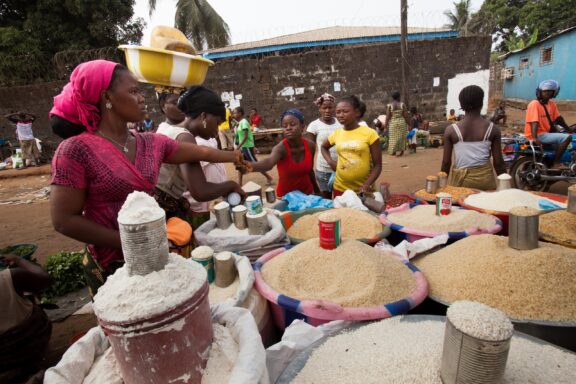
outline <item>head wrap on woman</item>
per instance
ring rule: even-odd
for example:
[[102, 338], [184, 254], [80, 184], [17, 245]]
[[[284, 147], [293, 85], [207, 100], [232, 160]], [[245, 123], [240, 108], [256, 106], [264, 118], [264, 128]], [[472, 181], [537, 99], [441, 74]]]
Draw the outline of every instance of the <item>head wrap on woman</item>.
[[318, 106], [319, 107], [326, 101], [335, 102], [335, 97], [328, 93], [325, 93], [315, 100], [314, 104]]
[[304, 116], [302, 112], [300, 110], [296, 109], [289, 109], [287, 110], [281, 114], [280, 119], [281, 122], [285, 116], [289, 115], [293, 116], [299, 120], [301, 122], [299, 123], [304, 123]]
[[222, 119], [226, 119], [226, 112], [224, 103], [221, 100], [219, 96], [212, 91], [202, 86], [192, 86], [185, 91], [180, 97], [178, 101], [178, 107], [185, 115], [195, 117], [203, 112], [218, 116]]
[[54, 105], [49, 115], [56, 115], [74, 124], [80, 124], [87, 128], [88, 132], [95, 132], [101, 119], [101, 113], [98, 106], [102, 91], [107, 90], [109, 88], [114, 70], [119, 63], [103, 60], [95, 60], [80, 64], [73, 71], [70, 77], [70, 81], [63, 89], [61, 93], [54, 98]]

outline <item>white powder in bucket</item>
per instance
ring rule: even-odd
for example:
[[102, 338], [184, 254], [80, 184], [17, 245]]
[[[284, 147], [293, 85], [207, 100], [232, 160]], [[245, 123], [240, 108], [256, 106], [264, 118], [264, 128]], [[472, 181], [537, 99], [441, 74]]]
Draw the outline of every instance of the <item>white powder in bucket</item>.
[[248, 209], [244, 206], [242, 205], [238, 205], [236, 206], [231, 210], [234, 212], [243, 212], [247, 210]]
[[455, 328], [466, 334], [481, 340], [494, 341], [501, 341], [509, 339], [513, 333], [513, 325], [506, 315], [501, 311], [478, 302], [464, 300], [455, 302], [447, 309], [447, 317]]
[[164, 217], [165, 213], [163, 209], [158, 204], [153, 197], [144, 192], [135, 191], [129, 194], [118, 215], [118, 223], [130, 225], [148, 223]]
[[536, 209], [540, 209], [539, 206], [538, 201], [542, 199], [547, 200], [565, 209], [566, 205], [565, 204], [542, 197], [532, 193], [516, 189], [508, 189], [494, 192], [482, 192], [470, 195], [464, 199], [465, 204], [472, 206], [476, 208], [501, 212], [509, 212], [513, 207], [522, 206], [527, 206]]
[[173, 253], [169, 255], [168, 262], [163, 270], [152, 272], [146, 275], [129, 275], [125, 266], [115, 272], [98, 291], [94, 298], [94, 311], [97, 317], [108, 322], [121, 322], [141, 320], [159, 314], [176, 307], [193, 296], [207, 280], [207, 274], [202, 265], [191, 260], [186, 259], [179, 255]]
[[230, 205], [226, 202], [220, 202], [214, 206], [214, 209], [217, 210], [229, 208]]
[[202, 260], [208, 259], [213, 256], [214, 252], [212, 248], [207, 246], [200, 246], [196, 248], [191, 252], [191, 256], [193, 259]]

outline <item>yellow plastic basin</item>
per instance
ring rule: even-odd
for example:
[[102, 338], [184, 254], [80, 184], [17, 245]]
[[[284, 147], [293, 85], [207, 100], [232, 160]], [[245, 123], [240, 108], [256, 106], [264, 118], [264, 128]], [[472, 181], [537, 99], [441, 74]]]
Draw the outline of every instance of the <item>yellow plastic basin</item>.
[[215, 64], [212, 61], [201, 57], [178, 52], [140, 46], [124, 45], [118, 47], [125, 52], [128, 69], [136, 76], [139, 81], [151, 84], [178, 87], [184, 87], [203, 84], [209, 67]]

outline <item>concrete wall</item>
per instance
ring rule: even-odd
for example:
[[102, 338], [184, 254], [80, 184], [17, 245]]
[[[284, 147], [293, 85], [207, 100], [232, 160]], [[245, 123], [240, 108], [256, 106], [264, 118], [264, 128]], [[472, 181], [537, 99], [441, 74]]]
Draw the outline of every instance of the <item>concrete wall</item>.
[[[392, 92], [401, 88], [400, 51], [400, 43], [329, 47], [290, 55], [265, 56], [257, 59], [220, 59], [209, 72], [205, 85], [220, 94], [242, 96], [239, 102], [246, 111], [256, 107], [263, 117], [265, 127], [279, 127], [279, 116], [283, 110], [293, 107], [299, 108], [304, 112], [307, 122], [317, 118], [317, 110], [313, 103], [314, 99], [326, 91], [338, 97], [348, 94], [357, 94], [367, 105], [368, 111], [364, 120], [369, 122], [384, 111]], [[457, 93], [463, 84], [474, 83], [480, 85], [487, 90], [490, 48], [490, 37], [463, 37], [409, 42], [408, 59], [410, 70], [410, 105], [414, 105], [430, 119], [443, 119], [446, 113], [449, 89]], [[456, 79], [453, 84], [449, 86], [450, 79]], [[461, 82], [462, 75], [466, 78], [466, 82]]]
[[[509, 98], [529, 100], [535, 98], [535, 89], [540, 82], [547, 79], [554, 79], [559, 81], [561, 85], [561, 90], [556, 100], [576, 100], [576, 72], [573, 65], [576, 60], [576, 29], [537, 44], [523, 51], [511, 54], [505, 60], [505, 68], [513, 68], [514, 74], [512, 78], [504, 80], [504, 97]], [[548, 64], [541, 63], [541, 49], [552, 48], [552, 61]], [[520, 68], [521, 59], [527, 59], [527, 63]]]

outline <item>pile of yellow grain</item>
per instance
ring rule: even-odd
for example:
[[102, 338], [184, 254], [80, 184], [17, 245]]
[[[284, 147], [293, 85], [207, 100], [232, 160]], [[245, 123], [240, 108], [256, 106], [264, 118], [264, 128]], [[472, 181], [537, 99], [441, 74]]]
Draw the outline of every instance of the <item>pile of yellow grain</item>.
[[318, 217], [325, 213], [330, 213], [335, 214], [341, 219], [341, 235], [343, 238], [360, 239], [367, 239], [372, 238], [383, 231], [383, 226], [377, 217], [367, 212], [348, 208], [339, 208], [300, 217], [288, 230], [288, 236], [297, 239], [306, 240], [319, 237]]
[[542, 214], [539, 218], [539, 230], [541, 235], [545, 238], [551, 238], [570, 243], [576, 244], [576, 214], [571, 213], [563, 210]]
[[412, 272], [398, 259], [389, 253], [375, 249], [361, 242], [354, 240], [344, 240], [340, 246], [333, 250], [325, 250], [320, 247], [318, 239], [311, 239], [300, 244], [265, 263], [262, 269], [263, 278], [276, 292], [301, 300], [328, 300], [346, 307], [362, 307], [386, 304], [406, 297], [415, 287], [415, 279]]
[[441, 193], [449, 193], [452, 197], [452, 201], [455, 202], [466, 197], [471, 194], [476, 193], [473, 189], [462, 187], [456, 187], [447, 185], [447, 186], [437, 189], [436, 193], [434, 194], [427, 193], [425, 189], [422, 189], [415, 192], [415, 196], [427, 201], [434, 201], [436, 197], [436, 194]]
[[513, 319], [551, 320], [558, 321], [576, 321], [576, 250], [549, 243], [539, 243], [539, 248], [527, 252], [508, 248], [508, 237], [492, 235], [479, 235], [465, 238], [437, 252], [416, 259], [415, 263], [427, 278], [430, 288], [430, 295], [450, 303], [459, 300], [468, 300], [477, 301], [501, 310]]

